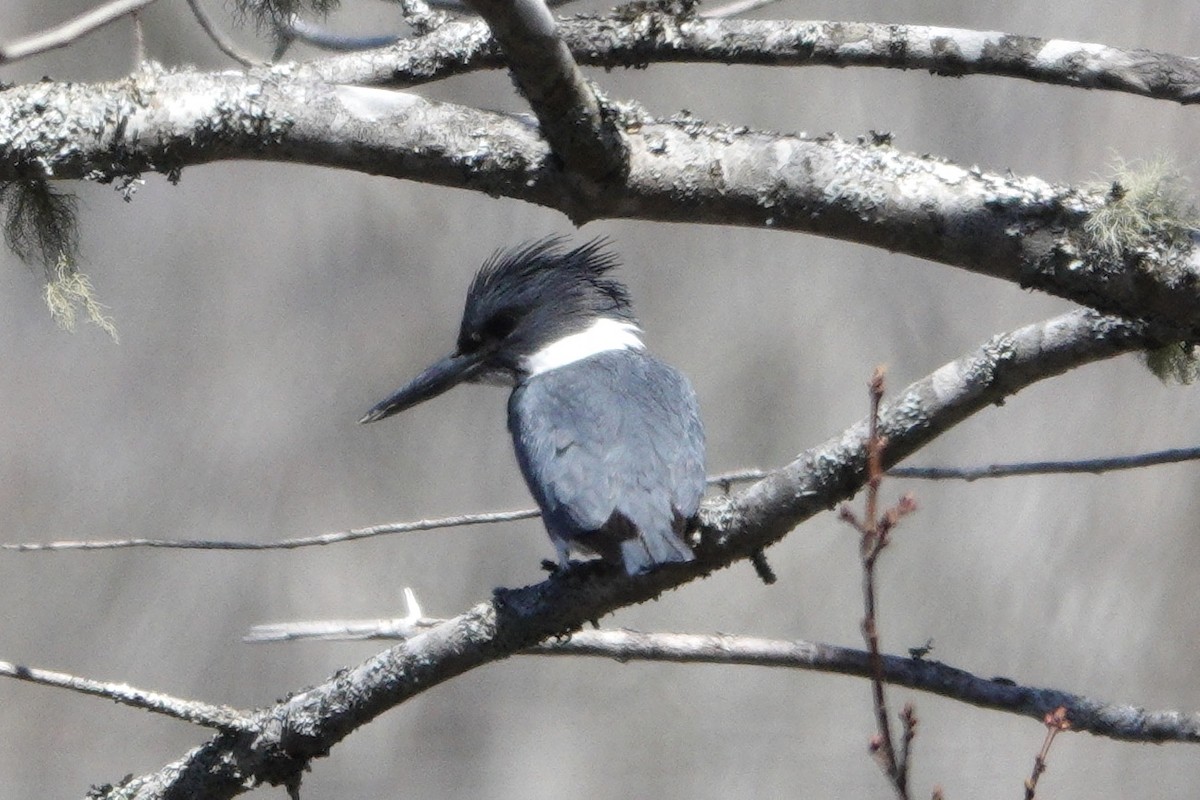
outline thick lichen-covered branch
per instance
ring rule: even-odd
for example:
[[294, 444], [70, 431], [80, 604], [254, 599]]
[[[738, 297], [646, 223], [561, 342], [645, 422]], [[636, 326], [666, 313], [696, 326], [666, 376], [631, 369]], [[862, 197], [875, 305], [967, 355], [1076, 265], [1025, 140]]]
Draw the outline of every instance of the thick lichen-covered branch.
[[0, 182], [30, 176], [111, 181], [154, 170], [176, 180], [185, 167], [223, 159], [259, 159], [327, 166], [474, 190], [554, 207], [578, 222], [603, 216], [793, 230], [848, 240], [929, 259], [1059, 295], [1108, 312], [1149, 319], [1158, 326], [1161, 342], [1200, 339], [1200, 265], [1192, 239], [1134, 230], [1118, 248], [1096, 246], [1088, 222], [1127, 198], [1110, 187], [1059, 186], [1034, 178], [989, 173], [899, 151], [885, 142], [775, 134], [711, 125], [689, 117], [655, 121], [632, 105], [616, 109], [630, 151], [628, 176], [609, 188], [602, 207], [590, 206], [528, 120], [384, 90], [293, 82], [284, 68], [265, 79], [226, 74], [148, 71], [112, 84], [39, 84], [0, 91]]

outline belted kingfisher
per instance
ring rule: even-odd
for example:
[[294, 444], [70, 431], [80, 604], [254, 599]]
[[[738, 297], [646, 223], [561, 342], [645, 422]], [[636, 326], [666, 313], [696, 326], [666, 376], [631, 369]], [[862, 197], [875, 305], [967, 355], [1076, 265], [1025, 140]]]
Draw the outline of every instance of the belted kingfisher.
[[647, 572], [664, 563], [689, 561], [695, 558], [686, 538], [695, 519], [705, 486], [704, 435], [693, 388], [681, 373], [646, 352], [625, 286], [607, 275], [618, 263], [601, 238], [569, 250], [563, 238], [552, 237], [494, 254], [480, 269], [469, 288], [455, 352], [429, 367], [397, 392], [371, 409], [359, 422], [375, 422], [440, 394], [463, 381], [514, 386], [508, 404], [508, 423], [519, 465], [557, 551], [560, 569], [565, 569], [572, 549], [601, 556], [606, 561], [622, 564], [629, 575]]

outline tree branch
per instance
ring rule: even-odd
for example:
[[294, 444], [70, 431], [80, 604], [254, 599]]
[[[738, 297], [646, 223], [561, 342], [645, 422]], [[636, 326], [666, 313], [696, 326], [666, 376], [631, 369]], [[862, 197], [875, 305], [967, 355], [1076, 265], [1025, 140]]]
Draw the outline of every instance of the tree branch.
[[787, 66], [882, 67], [905, 70], [918, 69], [945, 76], [994, 75], [1072, 87], [1112, 90], [1185, 104], [1200, 102], [1200, 60], [1146, 50], [1124, 50], [1097, 44], [984, 31], [913, 25], [824, 21], [722, 20], [691, 17], [681, 19], [668, 14], [649, 12], [625, 25], [617, 21], [563, 23], [564, 38], [585, 64], [601, 58], [610, 66], [672, 61]]
[[[382, 524], [337, 532], [260, 542], [250, 541], [202, 539], [159, 539], [137, 538], [101, 540], [57, 540], [46, 542], [0, 542], [0, 551], [23, 552], [48, 552], [142, 548], [256, 551], [294, 549], [313, 546], [324, 546], [380, 536], [484, 524], [504, 523], [539, 517], [539, 509], [532, 508], [503, 512], [487, 512]], [[1055, 474], [1097, 474], [1200, 459], [1200, 446], [1094, 459], [1023, 462], [972, 467], [896, 466], [885, 472], [889, 477], [905, 479], [974, 481], [980, 479]], [[748, 468], [712, 475], [707, 480], [708, 486], [718, 486], [728, 494], [734, 484], [760, 480], [772, 473], [768, 469]]]
[[1123, 201], [1107, 190], [1050, 185], [1036, 178], [1003, 176], [903, 153], [883, 143], [850, 143], [831, 137], [812, 139], [713, 126], [688, 118], [658, 122], [629, 107], [621, 112], [631, 157], [625, 185], [611, 187], [603, 209], [589, 204], [526, 120], [378, 89], [294, 83], [282, 67], [269, 78], [224, 74], [144, 72], [116, 84], [31, 84], [0, 93], [0, 181], [26, 177], [33, 166], [58, 178], [115, 178], [153, 169], [175, 176], [184, 166], [237, 157], [330, 166], [475, 190], [559, 209], [578, 222], [600, 216], [761, 227], [808, 232], [902, 252], [1035, 288], [1110, 312], [1154, 320], [1159, 340], [1200, 338], [1200, 257], [1194, 249], [1153, 228], [1115, 253], [1092, 244], [1085, 228], [1089, 218]]
[[213, 43], [221, 52], [244, 67], [249, 68], [262, 64], [262, 61], [242, 52], [236, 45], [224, 32], [220, 30], [201, 4], [200, 0], [187, 0], [188, 5], [194, 17]]
[[40, 685], [67, 689], [75, 692], [105, 698], [115, 702], [221, 731], [248, 731], [246, 714], [233, 708], [177, 698], [166, 694], [140, 689], [124, 684], [100, 682], [63, 673], [28, 667], [0, 661], [0, 675]]
[[[1123, 741], [1200, 743], [1200, 713], [1150, 711], [1129, 705], [1113, 704], [1059, 690], [1020, 685], [1005, 678], [984, 678], [937, 661], [882, 655], [883, 678], [890, 684], [945, 697], [987, 709], [1010, 713], [1039, 720], [1059, 706], [1066, 707], [1073, 729]], [[624, 663], [633, 661], [750, 666], [795, 669], [870, 679], [873, 672], [869, 652], [829, 644], [720, 634], [646, 633], [624, 629], [580, 630], [567, 637], [549, 640], [522, 651], [521, 655], [601, 657]], [[297, 622], [255, 626], [245, 639], [250, 642], [404, 640], [444, 622], [436, 619], [407, 617], [400, 619]]]
[[[632, 578], [602, 562], [587, 562], [543, 583], [515, 590], [497, 590], [493, 599], [335, 675], [328, 681], [261, 712], [253, 722], [257, 734], [222, 734], [160, 771], [109, 789], [105, 797], [140, 798], [198, 795], [217, 800], [241, 794], [255, 780], [297, 787], [304, 769], [358, 727], [413, 696], [469, 670], [527, 649], [551, 636], [570, 632], [623, 606], [643, 602], [769, 546], [801, 522], [855, 493], [865, 479], [867, 421], [863, 421], [739, 494], [709, 502], [702, 508], [696, 561]], [[1144, 326], [1080, 310], [994, 338], [979, 350], [911, 385], [880, 411], [879, 430], [890, 440], [884, 465], [905, 457], [963, 419], [1034, 382], [1144, 344]]]
[[298, 40], [315, 47], [334, 52], [356, 52], [386, 47], [405, 41], [405, 37], [399, 34], [348, 35], [328, 30], [321, 26], [293, 15], [275, 23], [274, 28], [277, 36], [289, 41]]
[[468, 0], [469, 4], [484, 18], [504, 53], [515, 82], [537, 116], [543, 134], [569, 174], [581, 176], [587, 182], [583, 189], [594, 196], [610, 181], [620, 181], [627, 168], [627, 149], [620, 132], [605, 112], [595, 93], [582, 75], [571, 53], [558, 34], [555, 21], [543, 0]]
[[[603, 67], [636, 67], [654, 63], [717, 63], [729, 65], [871, 67], [927, 71], [941, 76], [994, 75], [1068, 87], [1116, 91], [1188, 105], [1200, 101], [1200, 60], [1146, 49], [1121, 49], [1098, 44], [966, 29], [859, 22], [725, 19], [703, 16], [681, 18], [653, 10], [636, 15], [558, 21], [559, 34], [579, 64]], [[383, 52], [326, 59], [301, 66], [337, 82], [407, 87], [469, 71], [498, 68], [502, 64], [498, 50], [489, 44], [486, 26], [476, 20], [463, 20], [429, 36], [400, 43]]]
[[[58, 540], [46, 542], [0, 542], [0, 551], [21, 552], [50, 552], [104, 550], [139, 548], [253, 551], [294, 549], [315, 546], [324, 546], [387, 535], [401, 534], [482, 524], [505, 523], [540, 517], [540, 510], [534, 509], [459, 515], [376, 525], [337, 532], [267, 541], [250, 541], [207, 539], [132, 538], [101, 540]], [[708, 485], [724, 487], [727, 493], [732, 483], [760, 479], [769, 473], [764, 470], [743, 470], [738, 472], [719, 474], [708, 479]]]
[[538, 517], [540, 513], [536, 508], [508, 512], [495, 512], [419, 520], [411, 522], [385, 524], [330, 533], [264, 542], [197, 539], [153, 539], [139, 538], [104, 540], [63, 540], [48, 542], [0, 543], [0, 551], [33, 552], [80, 550], [104, 550], [134, 548], [193, 549], [253, 551], [289, 549], [335, 544], [386, 535], [474, 525], [516, 521]]
[[1150, 466], [1191, 461], [1200, 459], [1200, 447], [1170, 449], [1132, 455], [1090, 459], [1024, 462], [959, 468], [947, 467], [895, 467], [887, 474], [897, 478], [937, 480], [956, 479], [972, 482], [979, 479], [1052, 474], [1100, 474], [1111, 471], [1137, 469]]
[[28, 37], [0, 46], [0, 64], [8, 63], [69, 45], [85, 35], [153, 3], [156, 0], [112, 0], [106, 4], [84, 13], [56, 27]]

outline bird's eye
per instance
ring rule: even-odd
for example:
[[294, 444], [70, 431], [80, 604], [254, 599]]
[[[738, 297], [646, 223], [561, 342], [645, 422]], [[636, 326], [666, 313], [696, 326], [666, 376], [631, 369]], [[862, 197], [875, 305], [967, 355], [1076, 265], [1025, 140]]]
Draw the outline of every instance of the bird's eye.
[[488, 339], [492, 341], [498, 341], [508, 336], [515, 329], [517, 322], [517, 317], [510, 312], [501, 312], [488, 319], [483, 328], [483, 335]]

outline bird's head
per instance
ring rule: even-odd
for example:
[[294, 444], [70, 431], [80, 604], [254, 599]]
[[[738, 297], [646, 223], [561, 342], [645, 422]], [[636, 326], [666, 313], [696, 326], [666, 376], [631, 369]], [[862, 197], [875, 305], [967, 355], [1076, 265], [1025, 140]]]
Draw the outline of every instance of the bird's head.
[[513, 385], [531, 376], [606, 350], [642, 348], [626, 287], [607, 275], [618, 263], [604, 239], [595, 239], [570, 250], [562, 237], [551, 237], [494, 254], [480, 269], [469, 288], [455, 351], [426, 369], [418, 377], [370, 410], [359, 422], [373, 422], [395, 414], [442, 393], [460, 382], [483, 382]]

